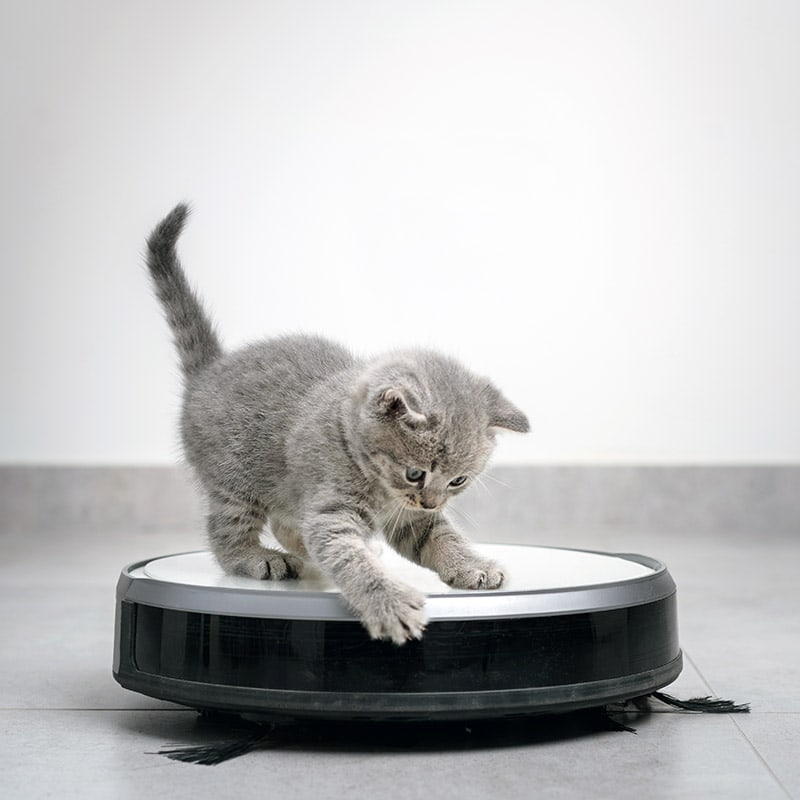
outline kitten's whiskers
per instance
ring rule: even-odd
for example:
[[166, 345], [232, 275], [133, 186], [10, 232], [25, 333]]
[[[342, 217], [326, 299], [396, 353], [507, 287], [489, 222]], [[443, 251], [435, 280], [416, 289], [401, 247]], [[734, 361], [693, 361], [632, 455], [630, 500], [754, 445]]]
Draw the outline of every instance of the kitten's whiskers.
[[491, 495], [491, 492], [489, 488], [485, 483], [481, 474], [476, 473], [469, 475], [470, 479], [474, 481], [487, 495]]
[[403, 513], [405, 505], [402, 500], [394, 500], [395, 505], [383, 526], [384, 533], [386, 534], [390, 524], [392, 529], [388, 531], [387, 539], [388, 538], [390, 542], [394, 539], [394, 536]]
[[509, 489], [511, 488], [510, 484], [506, 483], [493, 475], [488, 471], [483, 473], [482, 472], [482, 476], [488, 479], [493, 481], [503, 487]]
[[448, 509], [464, 520], [474, 529], [477, 529], [479, 527], [477, 522], [474, 517], [465, 510], [452, 505]]

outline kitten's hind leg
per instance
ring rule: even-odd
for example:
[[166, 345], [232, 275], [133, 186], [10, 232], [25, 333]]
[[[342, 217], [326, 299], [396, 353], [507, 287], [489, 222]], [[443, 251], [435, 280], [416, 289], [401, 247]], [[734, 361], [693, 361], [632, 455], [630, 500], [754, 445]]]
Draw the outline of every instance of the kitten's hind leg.
[[220, 566], [229, 574], [264, 579], [280, 580], [298, 577], [302, 569], [302, 560], [288, 553], [263, 547], [259, 539], [266, 517], [266, 511], [244, 501], [229, 499], [222, 501], [212, 499], [207, 524], [210, 546]]

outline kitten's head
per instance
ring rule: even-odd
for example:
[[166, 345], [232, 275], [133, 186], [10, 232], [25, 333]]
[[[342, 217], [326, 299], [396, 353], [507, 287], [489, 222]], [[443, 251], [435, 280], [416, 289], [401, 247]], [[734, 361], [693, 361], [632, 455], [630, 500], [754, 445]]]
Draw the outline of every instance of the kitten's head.
[[405, 354], [375, 363], [363, 375], [356, 394], [358, 410], [357, 429], [359, 449], [369, 468], [390, 495], [408, 508], [437, 511], [452, 497], [464, 490], [483, 469], [494, 446], [495, 434], [501, 428], [525, 433], [529, 428], [527, 417], [506, 399], [489, 381], [472, 374], [454, 360], [434, 353], [423, 351]]

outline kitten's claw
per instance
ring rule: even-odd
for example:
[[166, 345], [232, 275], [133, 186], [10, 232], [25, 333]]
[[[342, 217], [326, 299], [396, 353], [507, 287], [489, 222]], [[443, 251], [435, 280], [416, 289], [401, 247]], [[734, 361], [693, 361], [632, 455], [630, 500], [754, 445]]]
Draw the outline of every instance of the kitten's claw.
[[303, 563], [301, 559], [293, 555], [286, 553], [273, 552], [266, 556], [261, 563], [260, 571], [262, 580], [277, 580], [296, 579], [301, 575], [303, 567]]
[[485, 561], [461, 566], [441, 576], [448, 585], [454, 588], [477, 590], [482, 589], [489, 590], [499, 588], [505, 577], [502, 567], [494, 561]]
[[256, 547], [244, 553], [238, 553], [231, 555], [224, 553], [217, 555], [218, 561], [223, 570], [229, 574], [248, 577], [260, 580], [282, 580], [298, 578], [304, 573], [304, 561], [294, 554], [262, 547]]
[[396, 644], [401, 645], [413, 639], [421, 639], [427, 623], [427, 615], [424, 608], [425, 600], [423, 595], [408, 587], [396, 584], [388, 586], [381, 593], [374, 593], [370, 599], [370, 605], [360, 616], [362, 623], [372, 638], [390, 640]]

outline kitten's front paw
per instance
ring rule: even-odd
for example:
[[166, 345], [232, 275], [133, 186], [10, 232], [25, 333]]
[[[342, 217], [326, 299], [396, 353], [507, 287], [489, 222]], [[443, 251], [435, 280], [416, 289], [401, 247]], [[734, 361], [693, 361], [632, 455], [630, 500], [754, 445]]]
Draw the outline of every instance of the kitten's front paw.
[[427, 615], [425, 609], [425, 596], [409, 587], [399, 584], [389, 584], [383, 590], [371, 594], [368, 607], [360, 613], [361, 622], [373, 639], [389, 639], [399, 646], [412, 639], [420, 639], [427, 623]]
[[503, 569], [499, 564], [493, 561], [481, 561], [462, 564], [444, 572], [440, 576], [450, 587], [464, 589], [494, 589], [499, 588], [505, 578]]

